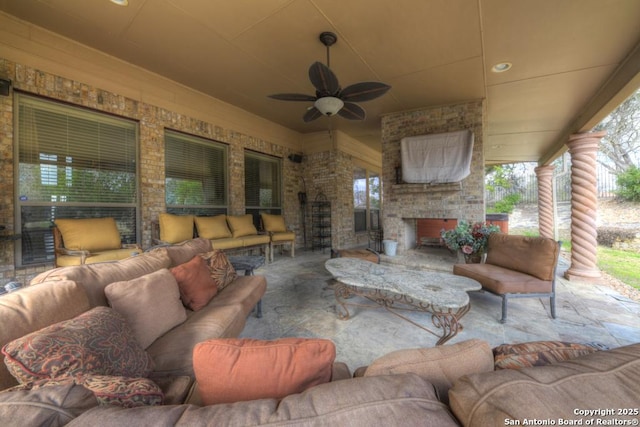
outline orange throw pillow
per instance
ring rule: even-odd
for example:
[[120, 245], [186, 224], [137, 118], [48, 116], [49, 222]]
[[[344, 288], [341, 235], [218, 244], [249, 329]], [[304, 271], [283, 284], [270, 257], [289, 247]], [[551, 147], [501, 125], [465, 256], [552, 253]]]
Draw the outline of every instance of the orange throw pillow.
[[189, 262], [176, 266], [170, 270], [178, 283], [181, 299], [184, 305], [194, 311], [197, 311], [206, 306], [211, 299], [217, 294], [218, 287], [210, 275], [209, 269], [205, 260], [196, 254]]
[[331, 380], [333, 363], [335, 359], [335, 346], [332, 341], [324, 339], [286, 338], [272, 341], [233, 338], [235, 339], [213, 339], [196, 344], [193, 354], [193, 367], [203, 404], [208, 405], [266, 398], [274, 398], [279, 399], [291, 394], [299, 393], [311, 387]]

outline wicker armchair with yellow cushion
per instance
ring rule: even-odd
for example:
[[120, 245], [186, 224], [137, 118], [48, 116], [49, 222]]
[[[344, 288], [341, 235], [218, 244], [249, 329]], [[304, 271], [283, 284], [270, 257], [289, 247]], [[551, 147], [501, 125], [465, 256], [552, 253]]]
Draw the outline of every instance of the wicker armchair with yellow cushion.
[[261, 218], [264, 230], [267, 231], [270, 237], [270, 246], [271, 262], [273, 262], [274, 246], [279, 246], [281, 247], [286, 244], [290, 245], [291, 258], [295, 256], [295, 233], [287, 229], [284, 220], [283, 216], [263, 213], [261, 214]]
[[55, 266], [59, 267], [119, 260], [142, 253], [142, 248], [137, 244], [122, 244], [120, 235], [114, 218], [106, 218], [72, 219], [55, 219], [53, 229]]

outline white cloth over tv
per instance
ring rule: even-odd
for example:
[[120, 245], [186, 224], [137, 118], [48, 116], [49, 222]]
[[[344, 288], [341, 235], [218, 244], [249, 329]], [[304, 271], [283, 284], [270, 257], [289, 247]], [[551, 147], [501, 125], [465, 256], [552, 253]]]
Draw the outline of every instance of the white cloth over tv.
[[469, 130], [407, 137], [401, 139], [402, 177], [405, 183], [427, 183], [431, 184], [459, 182], [470, 174], [470, 168], [473, 148], [474, 134]]

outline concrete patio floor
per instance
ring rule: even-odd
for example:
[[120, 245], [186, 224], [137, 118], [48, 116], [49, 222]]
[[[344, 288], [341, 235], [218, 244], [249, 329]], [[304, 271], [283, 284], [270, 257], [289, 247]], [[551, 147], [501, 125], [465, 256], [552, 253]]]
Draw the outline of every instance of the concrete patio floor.
[[[406, 348], [433, 347], [439, 338], [382, 309], [350, 308], [351, 318], [343, 321], [337, 318], [332, 276], [324, 269], [324, 263], [329, 257], [329, 252], [299, 250], [294, 258], [276, 253], [275, 262], [260, 268], [255, 273], [267, 276], [268, 287], [263, 300], [263, 318], [249, 317], [241, 337], [264, 339], [274, 339], [284, 337], [313, 337], [330, 339], [337, 345], [337, 360], [345, 362], [352, 371], [391, 351]], [[550, 318], [549, 299], [528, 298], [509, 300], [507, 324], [500, 324], [501, 299], [488, 293], [470, 292], [471, 311], [460, 320], [464, 328], [447, 343], [454, 343], [473, 338], [485, 339], [492, 347], [500, 344], [542, 340], [560, 340], [574, 342], [600, 344], [611, 348], [633, 343], [640, 342], [640, 304], [623, 296], [604, 284], [570, 282], [561, 277], [568, 266], [567, 261], [561, 260], [558, 273], [556, 306], [557, 319]], [[397, 257], [382, 256], [382, 262], [404, 265], [409, 268], [451, 272], [457, 258], [444, 249], [430, 248], [410, 251]], [[406, 316], [421, 324], [431, 326], [430, 315], [422, 313], [412, 313]]]

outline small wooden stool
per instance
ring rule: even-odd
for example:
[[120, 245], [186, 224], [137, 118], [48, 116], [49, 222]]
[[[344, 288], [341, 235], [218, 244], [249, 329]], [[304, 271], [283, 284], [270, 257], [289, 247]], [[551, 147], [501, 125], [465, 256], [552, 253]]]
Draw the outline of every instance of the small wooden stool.
[[373, 263], [380, 264], [380, 254], [372, 249], [366, 248], [368, 249], [355, 249], [331, 250], [331, 258], [338, 258], [342, 257], [351, 258], [357, 258], [372, 262]]

